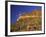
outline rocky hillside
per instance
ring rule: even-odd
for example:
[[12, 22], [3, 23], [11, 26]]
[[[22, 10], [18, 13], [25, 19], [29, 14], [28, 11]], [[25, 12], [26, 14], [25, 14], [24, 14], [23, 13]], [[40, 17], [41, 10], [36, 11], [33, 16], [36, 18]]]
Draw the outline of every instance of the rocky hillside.
[[41, 29], [42, 25], [42, 19], [41, 10], [35, 10], [29, 13], [26, 13], [21, 16], [17, 19], [17, 21], [14, 25], [14, 27], [12, 24], [11, 29], [11, 31], [39, 31], [43, 29]]

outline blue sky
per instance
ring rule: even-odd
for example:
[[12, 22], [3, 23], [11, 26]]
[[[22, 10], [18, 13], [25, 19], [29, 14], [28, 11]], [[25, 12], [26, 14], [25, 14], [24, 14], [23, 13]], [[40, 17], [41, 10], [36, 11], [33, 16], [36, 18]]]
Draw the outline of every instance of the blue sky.
[[10, 10], [11, 14], [11, 18], [9, 19], [11, 19], [11, 23], [15, 23], [17, 19], [19, 16], [19, 14], [22, 14], [28, 12], [32, 12], [34, 10], [41, 10], [41, 6], [26, 6], [22, 5], [24, 6], [20, 5], [11, 5], [10, 9], [11, 11]]

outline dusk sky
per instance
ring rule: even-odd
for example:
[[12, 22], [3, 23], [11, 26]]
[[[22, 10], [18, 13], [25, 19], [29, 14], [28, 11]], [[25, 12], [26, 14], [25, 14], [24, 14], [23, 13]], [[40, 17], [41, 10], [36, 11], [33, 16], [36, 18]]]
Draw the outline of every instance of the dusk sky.
[[11, 23], [15, 23], [17, 19], [19, 16], [19, 14], [27, 13], [28, 12], [32, 12], [34, 10], [41, 10], [41, 6], [28, 6], [16, 5], [11, 5], [10, 9], [11, 11], [10, 10], [11, 14], [11, 18], [9, 19], [11, 19]]

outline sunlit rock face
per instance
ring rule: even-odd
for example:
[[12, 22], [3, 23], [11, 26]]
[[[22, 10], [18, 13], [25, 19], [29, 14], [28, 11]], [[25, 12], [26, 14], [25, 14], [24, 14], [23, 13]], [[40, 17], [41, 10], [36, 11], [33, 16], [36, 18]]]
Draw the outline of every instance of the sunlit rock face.
[[14, 31], [41, 31], [42, 29], [42, 15], [41, 10], [35, 10], [29, 13], [26, 13], [20, 16], [17, 20], [14, 26], [14, 28], [12, 25], [11, 30]]

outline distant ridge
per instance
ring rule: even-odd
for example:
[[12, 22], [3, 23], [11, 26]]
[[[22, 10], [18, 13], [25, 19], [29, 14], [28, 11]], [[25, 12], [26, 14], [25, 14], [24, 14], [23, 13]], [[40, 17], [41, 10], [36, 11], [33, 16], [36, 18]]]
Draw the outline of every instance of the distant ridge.
[[17, 21], [21, 18], [25, 19], [23, 18], [34, 17], [41, 17], [41, 10], [35, 10], [29, 13], [26, 13], [20, 16], [17, 20]]

